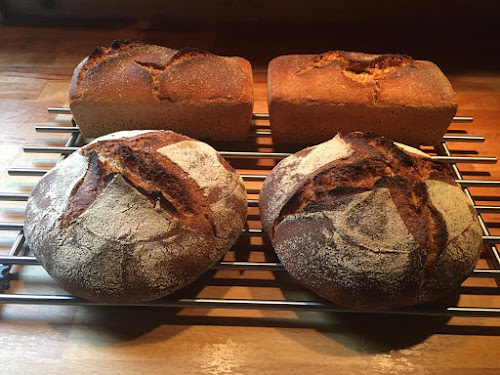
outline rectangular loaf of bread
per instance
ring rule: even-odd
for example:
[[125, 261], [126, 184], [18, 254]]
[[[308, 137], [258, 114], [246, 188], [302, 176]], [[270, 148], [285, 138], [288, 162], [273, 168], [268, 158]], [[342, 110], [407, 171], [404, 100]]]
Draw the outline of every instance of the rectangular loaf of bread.
[[279, 56], [271, 61], [268, 68], [268, 93], [270, 117], [273, 140], [274, 144], [316, 144], [330, 139], [338, 132], [347, 133], [355, 131], [371, 131], [396, 141], [416, 146], [420, 144], [435, 144], [440, 141], [457, 110], [456, 96], [449, 81], [436, 65], [428, 61], [415, 60], [405, 55], [380, 55], [339, 51], [333, 51], [317, 55], [293, 55]]
[[253, 87], [252, 68], [248, 61], [240, 57], [222, 57], [195, 49], [176, 50], [164, 47], [137, 42], [125, 41], [114, 41], [110, 48], [98, 47], [76, 67], [71, 83], [69, 103], [74, 118], [85, 138], [92, 138], [122, 130], [151, 129], [171, 130], [198, 139], [220, 141], [243, 141], [247, 139], [251, 120], [253, 105]]

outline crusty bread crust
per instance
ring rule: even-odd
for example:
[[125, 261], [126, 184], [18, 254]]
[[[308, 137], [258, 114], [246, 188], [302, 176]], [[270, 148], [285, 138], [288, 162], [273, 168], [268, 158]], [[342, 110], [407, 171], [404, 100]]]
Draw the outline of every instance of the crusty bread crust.
[[227, 162], [211, 147], [203, 143], [171, 132], [120, 132], [93, 142], [74, 153], [48, 173], [35, 187], [28, 201], [24, 227], [29, 247], [47, 271], [63, 288], [79, 297], [95, 301], [119, 303], [130, 303], [160, 298], [192, 282], [222, 257], [238, 238], [246, 220], [247, 206], [246, 192], [241, 178]]
[[318, 55], [293, 55], [279, 56], [271, 61], [268, 68], [268, 94], [273, 140], [276, 144], [315, 144], [330, 139], [338, 132], [346, 134], [353, 131], [372, 131], [389, 138], [409, 145], [435, 144], [442, 138], [457, 109], [456, 96], [448, 80], [437, 66], [430, 61], [414, 60], [405, 55], [377, 55], [339, 51], [333, 51]]
[[84, 136], [89, 139], [120, 130], [153, 129], [171, 130], [200, 139], [231, 141], [247, 140], [253, 106], [253, 87], [252, 70], [249, 62], [243, 58], [217, 56], [197, 49], [187, 48], [180, 51], [139, 42], [115, 41], [110, 48], [97, 48], [76, 67], [70, 86], [69, 99], [71, 111]]
[[[448, 166], [436, 162], [409, 147], [401, 148], [386, 139], [373, 134], [353, 133], [346, 136], [337, 135], [333, 140], [301, 151], [280, 162], [265, 181], [260, 196], [260, 207], [264, 228], [270, 237], [277, 254], [287, 270], [303, 284], [321, 296], [341, 305], [367, 309], [382, 309], [402, 307], [435, 300], [455, 290], [473, 269], [479, 257], [482, 234], [475, 211], [453, 178]], [[315, 150], [338, 148], [324, 156], [321, 163], [314, 159]]]

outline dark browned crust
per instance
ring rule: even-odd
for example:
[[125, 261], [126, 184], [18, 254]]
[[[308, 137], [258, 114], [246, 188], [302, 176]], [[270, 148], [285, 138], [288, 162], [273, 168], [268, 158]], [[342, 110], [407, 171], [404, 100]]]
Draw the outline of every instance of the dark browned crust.
[[109, 182], [109, 178], [102, 178], [105, 172], [99, 167], [98, 153], [94, 151], [87, 153], [88, 163], [88, 168], [82, 180], [77, 183], [73, 189], [69, 199], [67, 209], [61, 217], [61, 228], [66, 228], [70, 226], [72, 221], [73, 220], [78, 217], [93, 203], [105, 186]]
[[116, 140], [107, 140], [98, 142], [82, 149], [81, 154], [89, 158], [88, 170], [81, 182], [74, 187], [60, 225], [65, 228], [91, 205], [115, 175], [119, 174], [135, 189], [149, 199], [153, 207], [160, 207], [188, 227], [208, 235], [217, 235], [212, 212], [201, 188], [189, 177], [188, 173], [167, 158], [155, 152], [159, 148], [191, 138], [189, 138], [170, 132], [157, 132], [154, 138], [147, 133], [133, 137]]

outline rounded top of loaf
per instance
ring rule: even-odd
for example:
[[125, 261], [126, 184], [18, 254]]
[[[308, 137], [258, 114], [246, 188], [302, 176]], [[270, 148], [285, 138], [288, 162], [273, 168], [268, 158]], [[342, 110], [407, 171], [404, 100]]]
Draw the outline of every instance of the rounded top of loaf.
[[58, 164], [36, 185], [29, 198], [26, 211], [25, 231], [30, 248], [51, 276], [70, 292], [80, 297], [96, 301], [123, 303], [156, 299], [166, 295], [190, 283], [222, 257], [240, 235], [246, 218], [247, 207], [246, 192], [242, 179], [226, 161], [210, 146], [202, 142], [168, 131], [126, 131], [99, 138], [80, 149]]
[[177, 50], [155, 45], [151, 45], [138, 41], [114, 41], [109, 48], [98, 47], [75, 68], [69, 91], [70, 106], [80, 101], [118, 102], [148, 102], [152, 100], [172, 102], [232, 102], [253, 103], [252, 73], [250, 62], [240, 57], [223, 57], [193, 48]]
[[[303, 104], [311, 103], [340, 104], [345, 103], [374, 106], [395, 106], [400, 105], [420, 107], [457, 107], [456, 95], [450, 83], [443, 73], [434, 63], [423, 60], [415, 60], [406, 55], [394, 54], [370, 54], [337, 50], [315, 55], [285, 55], [277, 57], [269, 63], [268, 76], [271, 97], [276, 101], [285, 100], [292, 103]], [[305, 94], [303, 87], [309, 88]]]
[[321, 296], [341, 305], [359, 308], [374, 309], [394, 308], [427, 302], [448, 294], [460, 285], [474, 267], [479, 256], [482, 234], [475, 210], [453, 178], [451, 170], [447, 165], [436, 162], [409, 146], [398, 145], [374, 134], [358, 132], [336, 137], [330, 141], [301, 151], [285, 159], [276, 166], [265, 181], [260, 194], [260, 209], [264, 227], [270, 237], [277, 254], [287, 270], [302, 283]]

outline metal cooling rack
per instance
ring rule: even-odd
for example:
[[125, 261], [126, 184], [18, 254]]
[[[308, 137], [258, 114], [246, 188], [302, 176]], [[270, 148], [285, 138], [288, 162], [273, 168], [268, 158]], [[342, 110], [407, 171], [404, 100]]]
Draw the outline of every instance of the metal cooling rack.
[[[430, 158], [451, 164], [457, 183], [461, 185], [466, 195], [479, 213], [479, 220], [483, 233], [483, 240], [494, 269], [475, 269], [470, 277], [477, 278], [491, 278], [500, 279], [500, 254], [496, 246], [500, 241], [500, 236], [491, 235], [481, 215], [483, 213], [500, 213], [500, 206], [492, 206], [476, 205], [468, 187], [500, 187], [500, 181], [463, 179], [456, 163], [492, 164], [498, 162], [496, 157], [468, 156], [453, 156], [446, 142], [483, 142], [485, 137], [464, 135], [446, 134], [435, 150], [437, 155]], [[15, 294], [9, 292], [9, 279], [13, 276], [11, 272], [13, 265], [40, 266], [35, 257], [23, 255], [24, 236], [22, 223], [0, 223], [0, 230], [19, 231], [7, 255], [0, 255], [0, 304], [9, 304], [92, 305], [110, 305], [108, 304], [91, 302], [69, 295]], [[222, 299], [196, 298], [171, 300], [167, 298], [158, 301], [121, 305], [119, 306], [150, 306], [183, 308], [188, 307], [211, 308], [284, 310], [365, 313], [373, 313], [369, 311], [362, 311], [341, 307], [329, 302], [276, 300]], [[408, 308], [391, 310], [376, 313], [404, 315], [447, 316], [495, 317], [500, 317], [500, 308], [492, 307], [430, 307], [425, 305]], [[35, 131], [43, 133], [66, 133], [70, 135], [64, 147], [34, 146], [24, 146], [24, 152], [49, 153], [61, 154], [55, 163], [60, 161], [77, 149], [76, 144], [81, 140], [79, 129], [73, 120], [67, 120], [72, 126], [37, 126]], [[283, 265], [276, 262], [251, 262], [221, 261], [212, 268], [216, 270], [227, 269], [245, 271], [284, 271]], [[220, 154], [229, 159], [241, 158], [282, 159], [290, 153], [258, 152], [224, 152]], [[10, 176], [43, 176], [50, 169], [34, 168], [14, 168], [7, 170]], [[27, 201], [29, 194], [16, 193], [0, 193], [0, 201]], [[243, 229], [242, 236], [265, 237], [262, 229]], [[267, 175], [255, 174], [241, 174], [244, 181], [263, 181]], [[270, 137], [271, 133], [252, 127], [250, 138]], [[71, 114], [69, 108], [49, 108], [48, 112], [58, 114]], [[252, 120], [269, 120], [268, 114], [255, 113]], [[473, 122], [473, 117], [454, 117], [453, 122]], [[248, 199], [248, 207], [258, 207], [258, 199]], [[258, 194], [259, 189], [247, 189], [248, 194]]]

